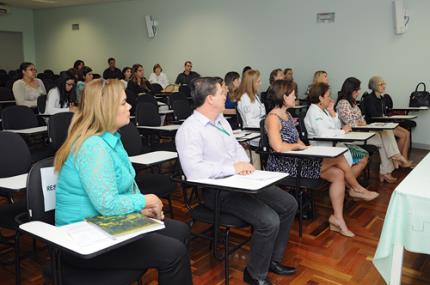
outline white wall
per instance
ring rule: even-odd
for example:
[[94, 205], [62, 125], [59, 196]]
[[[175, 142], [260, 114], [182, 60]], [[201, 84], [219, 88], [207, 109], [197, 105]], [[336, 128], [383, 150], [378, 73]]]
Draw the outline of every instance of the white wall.
[[[119, 66], [131, 65], [136, 62], [143, 63], [148, 76], [154, 63], [160, 62], [172, 81], [181, 70], [184, 60], [193, 60], [194, 69], [204, 75], [223, 75], [230, 70], [240, 71], [245, 64], [260, 69], [263, 75], [263, 86], [267, 87], [269, 71], [277, 67], [293, 67], [300, 92], [304, 91], [315, 70], [323, 69], [328, 71], [331, 85], [335, 95], [346, 77], [354, 76], [362, 80], [362, 91], [366, 88], [368, 79], [375, 74], [382, 75], [388, 84], [387, 91], [394, 99], [396, 105], [403, 106], [408, 103], [408, 96], [419, 80], [430, 84], [427, 69], [429, 58], [427, 51], [430, 45], [429, 26], [430, 1], [406, 0], [406, 5], [409, 9], [411, 18], [407, 33], [399, 36], [394, 34], [392, 0], [328, 0], [324, 1], [316, 0], [220, 0], [216, 1], [202, 0], [145, 0], [109, 3], [98, 5], [39, 10], [35, 10], [36, 55], [39, 69], [52, 68], [57, 71], [70, 67], [75, 59], [80, 58], [99, 73], [106, 67], [106, 59], [110, 56], [116, 57]], [[414, 132], [414, 143], [429, 144], [430, 135], [425, 124], [430, 122], [430, 112], [421, 112], [418, 121], [418, 127]], [[159, 22], [159, 32], [156, 38], [148, 39], [144, 19], [145, 14], [155, 16]], [[316, 12], [336, 12], [335, 24], [316, 24]], [[71, 31], [72, 23], [80, 23], [81, 31]]]
[[[10, 12], [8, 15], [0, 16], [0, 31], [23, 32], [23, 44], [24, 60], [26, 61], [35, 62], [35, 43], [34, 34], [33, 11], [30, 9], [26, 9], [10, 8]], [[2, 47], [0, 42], [0, 52], [2, 52]], [[15, 67], [18, 68], [18, 66]]]

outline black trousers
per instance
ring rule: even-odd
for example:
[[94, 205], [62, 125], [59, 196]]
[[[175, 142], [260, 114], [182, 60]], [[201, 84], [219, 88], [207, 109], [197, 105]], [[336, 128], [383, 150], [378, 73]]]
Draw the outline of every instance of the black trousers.
[[101, 255], [91, 259], [82, 259], [66, 253], [62, 253], [62, 261], [75, 267], [85, 269], [110, 270], [141, 270], [143, 271], [149, 268], [156, 268], [158, 271], [158, 279], [159, 284], [192, 284], [192, 278], [187, 247], [186, 245], [190, 235], [189, 227], [184, 223], [174, 220], [165, 219], [165, 224], [166, 228], [162, 230], [146, 234], [140, 239], [132, 243]]
[[[297, 203], [294, 197], [276, 186], [272, 186], [257, 194], [246, 194], [224, 191], [220, 193], [221, 205], [221, 212], [229, 213], [238, 217], [253, 226], [254, 230], [251, 239], [251, 248], [247, 267], [249, 272], [253, 278], [262, 279], [266, 278], [270, 263], [272, 261], [280, 262], [282, 260], [289, 237], [289, 232], [297, 210]], [[211, 189], [205, 189], [203, 193], [206, 205], [213, 209], [215, 200], [214, 195], [215, 191]]]

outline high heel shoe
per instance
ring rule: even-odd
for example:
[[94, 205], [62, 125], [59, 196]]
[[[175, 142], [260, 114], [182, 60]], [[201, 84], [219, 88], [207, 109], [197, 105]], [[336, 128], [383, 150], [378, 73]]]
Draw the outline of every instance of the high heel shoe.
[[370, 201], [378, 197], [379, 195], [379, 193], [372, 191], [368, 191], [368, 190], [360, 192], [352, 189], [349, 189], [349, 196], [355, 200], [359, 200]]
[[413, 162], [412, 160], [408, 160], [403, 156], [401, 154], [397, 154], [392, 157], [391, 158], [393, 162], [394, 166], [396, 169], [400, 167], [398, 166], [405, 168], [412, 168], [413, 164]]
[[394, 177], [389, 173], [385, 174], [380, 174], [379, 177], [380, 182], [383, 183], [384, 181], [388, 183], [395, 183], [397, 180], [398, 179]]
[[347, 228], [343, 229], [340, 227], [339, 223], [336, 218], [332, 215], [329, 218], [329, 229], [332, 231], [338, 232], [343, 235], [347, 237], [354, 237], [355, 235], [354, 233]]

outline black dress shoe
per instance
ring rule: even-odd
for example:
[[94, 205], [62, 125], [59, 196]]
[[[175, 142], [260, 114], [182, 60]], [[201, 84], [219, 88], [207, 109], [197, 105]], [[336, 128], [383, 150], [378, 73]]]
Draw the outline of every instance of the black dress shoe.
[[278, 262], [272, 261], [269, 268], [269, 271], [280, 275], [291, 275], [297, 272], [295, 267], [286, 266], [282, 265]]
[[269, 279], [265, 278], [267, 279], [261, 280], [252, 278], [247, 269], [246, 267], [243, 274], [243, 279], [247, 284], [256, 285], [272, 285], [272, 284]]

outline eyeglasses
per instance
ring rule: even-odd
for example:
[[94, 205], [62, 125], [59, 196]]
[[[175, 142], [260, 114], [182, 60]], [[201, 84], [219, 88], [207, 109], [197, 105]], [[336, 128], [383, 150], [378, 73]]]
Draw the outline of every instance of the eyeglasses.
[[66, 83], [67, 86], [74, 86], [76, 84], [74, 83]]

